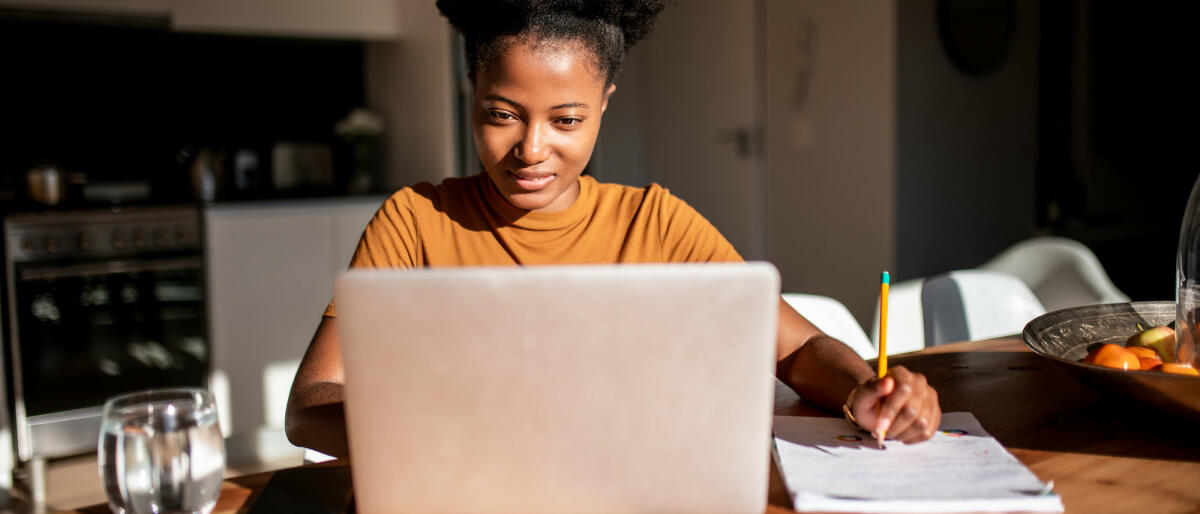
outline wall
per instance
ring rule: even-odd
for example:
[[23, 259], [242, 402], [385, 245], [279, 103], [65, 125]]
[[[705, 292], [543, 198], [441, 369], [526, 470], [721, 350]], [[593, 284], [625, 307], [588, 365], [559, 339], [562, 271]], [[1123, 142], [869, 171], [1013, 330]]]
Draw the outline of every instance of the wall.
[[[744, 254], [758, 236], [766, 240], [763, 255], [781, 270], [784, 291], [828, 295], [845, 303], [861, 324], [869, 328], [877, 296], [878, 272], [889, 269], [898, 280], [976, 266], [1010, 244], [1033, 235], [1037, 122], [1037, 11], [1032, 0], [1017, 1], [1015, 43], [1006, 63], [989, 78], [971, 78], [953, 69], [937, 32], [936, 0], [893, 2], [818, 0], [761, 0], [766, 13], [749, 37], [762, 39], [762, 82], [746, 92], [731, 88], [680, 108], [671, 108], [690, 92], [657, 78], [666, 48], [680, 53], [673, 58], [702, 53], [676, 40], [687, 33], [668, 24], [683, 10], [701, 10], [704, 1], [669, 6], [660, 27], [629, 56], [605, 118], [592, 168], [602, 180], [634, 184], [675, 179], [661, 169], [673, 160], [653, 158], [664, 150], [664, 132], [710, 123], [709, 104], [753, 106], [755, 95], [762, 95], [764, 194], [746, 199], [746, 208], [764, 210], [762, 224], [730, 237]], [[688, 61], [714, 77], [740, 76], [742, 81], [757, 82], [739, 43], [709, 46], [700, 61]], [[702, 186], [736, 202], [747, 193], [720, 185], [729, 168], [698, 166], [688, 170], [686, 187]], [[715, 212], [705, 195], [671, 186], [707, 216]], [[720, 146], [716, 139], [695, 138], [674, 155]], [[741, 66], [729, 69], [714, 63], [740, 58]], [[716, 40], [743, 31], [737, 28], [709, 35]], [[704, 25], [708, 17], [697, 12], [690, 23]]]
[[403, 34], [398, 41], [368, 42], [366, 51], [367, 73], [367, 103], [374, 109], [384, 114], [387, 121], [383, 143], [386, 149], [380, 191], [390, 191], [421, 181], [437, 182], [456, 173], [454, 73], [451, 41], [453, 34], [447, 22], [441, 17], [432, 1], [398, 0]]
[[596, 148], [588, 167], [589, 171], [601, 181], [641, 186], [652, 181], [647, 167], [649, 130], [643, 119], [650, 100], [647, 94], [649, 72], [647, 67], [651, 64], [641, 44], [633, 48], [627, 57], [616, 80], [617, 89], [611, 97], [604, 115]]
[[765, 156], [767, 171], [767, 258], [781, 270], [784, 291], [832, 296], [846, 304], [861, 324], [868, 327], [877, 294], [879, 273], [895, 265], [896, 109], [895, 84], [896, 4], [867, 1], [818, 0], [803, 2], [772, 0], [767, 2], [766, 29], [766, 118]]
[[968, 76], [954, 69], [937, 35], [936, 0], [913, 0], [900, 3], [897, 16], [896, 131], [896, 279], [922, 277], [955, 269], [974, 267], [1015, 242], [1035, 234], [1035, 173], [1037, 161], [1037, 4], [1031, 0], [1016, 1], [1015, 41], [1007, 60], [994, 74], [980, 78]]

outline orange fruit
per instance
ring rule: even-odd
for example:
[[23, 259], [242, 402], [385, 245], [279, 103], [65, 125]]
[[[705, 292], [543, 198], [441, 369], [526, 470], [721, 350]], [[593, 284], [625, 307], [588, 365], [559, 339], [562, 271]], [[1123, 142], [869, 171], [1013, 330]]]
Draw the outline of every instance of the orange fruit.
[[1141, 363], [1136, 355], [1128, 351], [1123, 347], [1116, 344], [1109, 343], [1103, 345], [1092, 352], [1085, 358], [1085, 362], [1107, 367], [1118, 369], [1131, 370], [1137, 370], [1141, 369]]
[[1149, 370], [1155, 368], [1163, 363], [1161, 359], [1156, 356], [1152, 358], [1144, 357], [1138, 357], [1139, 363], [1140, 364], [1139, 369], [1142, 370]]
[[1140, 358], [1157, 358], [1161, 363], [1161, 359], [1156, 351], [1152, 349], [1144, 347], [1131, 346], [1127, 346], [1124, 348], [1128, 351], [1133, 353]]
[[1152, 368], [1152, 370], [1176, 374], [1196, 376], [1200, 376], [1200, 372], [1188, 364], [1174, 363], [1163, 363]]

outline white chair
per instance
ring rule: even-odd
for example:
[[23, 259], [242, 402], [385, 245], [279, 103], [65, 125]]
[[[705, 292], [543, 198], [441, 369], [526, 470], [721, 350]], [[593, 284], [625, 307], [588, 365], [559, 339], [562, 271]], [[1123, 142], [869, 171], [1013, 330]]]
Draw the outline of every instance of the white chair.
[[1058, 237], [1038, 237], [1018, 243], [981, 265], [979, 269], [1002, 272], [1016, 276], [1030, 288], [1046, 309], [1054, 310], [1091, 304], [1129, 302], [1129, 298], [1113, 284], [1096, 256], [1083, 244], [1075, 240]]
[[[921, 350], [926, 347], [958, 341], [983, 339], [1018, 334], [1031, 319], [1046, 312], [1037, 298], [1021, 280], [1005, 273], [981, 270], [959, 270], [927, 278], [903, 281], [891, 286], [889, 293], [888, 330], [887, 351], [889, 355]], [[878, 346], [879, 306], [877, 301], [873, 322], [872, 342]]]
[[865, 359], [877, 357], [877, 351], [849, 310], [838, 300], [825, 296], [805, 294], [783, 294], [782, 298], [795, 310], [828, 335], [843, 342]]

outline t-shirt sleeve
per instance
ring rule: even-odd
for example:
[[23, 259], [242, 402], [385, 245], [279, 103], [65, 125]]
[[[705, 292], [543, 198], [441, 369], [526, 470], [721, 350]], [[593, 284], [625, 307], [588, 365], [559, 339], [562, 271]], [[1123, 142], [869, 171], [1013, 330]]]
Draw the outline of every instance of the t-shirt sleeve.
[[672, 195], [664, 188], [655, 193], [661, 193], [659, 212], [664, 254], [668, 262], [739, 262], [743, 260], [739, 253], [715, 227], [697, 211], [681, 199]]
[[[347, 268], [386, 269], [418, 268], [419, 241], [414, 220], [416, 206], [413, 201], [415, 195], [411, 188], [405, 188], [386, 200], [368, 223], [362, 234]], [[335, 300], [331, 300], [324, 311], [324, 317], [336, 317]]]

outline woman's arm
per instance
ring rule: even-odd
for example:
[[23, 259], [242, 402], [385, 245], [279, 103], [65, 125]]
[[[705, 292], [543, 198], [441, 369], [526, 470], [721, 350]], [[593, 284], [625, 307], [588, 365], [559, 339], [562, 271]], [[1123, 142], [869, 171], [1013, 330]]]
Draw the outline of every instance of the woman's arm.
[[890, 368], [885, 379], [878, 379], [865, 361], [846, 345], [826, 335], [781, 299], [777, 343], [777, 377], [791, 387], [807, 402], [833, 412], [841, 411], [843, 405], [848, 405], [860, 427], [872, 432], [884, 432], [890, 438], [906, 442], [922, 441], [931, 437], [940, 422], [941, 412], [936, 392], [921, 374], [912, 372], [901, 366]]
[[286, 412], [285, 429], [289, 441], [298, 446], [309, 448], [332, 456], [344, 458], [349, 456], [343, 405], [344, 370], [340, 349], [336, 318], [324, 317], [320, 323], [297, 372], [290, 394]]

